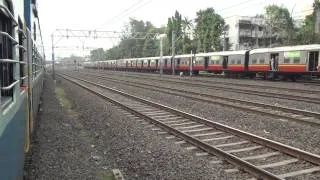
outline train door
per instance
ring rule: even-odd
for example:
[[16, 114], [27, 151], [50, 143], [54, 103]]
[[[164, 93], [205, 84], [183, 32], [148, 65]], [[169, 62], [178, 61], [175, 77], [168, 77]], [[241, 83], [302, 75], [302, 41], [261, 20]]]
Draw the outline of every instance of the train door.
[[319, 63], [319, 52], [317, 51], [311, 51], [313, 52], [309, 52], [309, 59], [308, 63], [309, 61], [308, 67], [308, 71], [317, 71], [317, 67]]
[[155, 64], [156, 62], [155, 67], [157, 70], [159, 61], [157, 58]]
[[150, 68], [150, 61], [152, 60], [148, 60], [148, 68]]
[[164, 62], [164, 67], [166, 68], [167, 67], [168, 59], [165, 59]]
[[126, 68], [128, 68], [128, 61], [126, 61]]
[[244, 68], [246, 72], [247, 70], [248, 72], [249, 67], [248, 69], [249, 61], [249, 52], [248, 50], [245, 54]]
[[270, 59], [269, 66], [271, 71], [276, 71], [278, 70], [279, 58], [279, 53], [273, 53], [271, 54], [270, 55]]
[[223, 64], [223, 69], [228, 69], [228, 56], [223, 56], [223, 61], [222, 66]]
[[204, 69], [207, 70], [208, 68], [209, 62], [209, 58], [207, 55], [204, 59]]
[[179, 68], [181, 59], [179, 58], [178, 57], [176, 67]]

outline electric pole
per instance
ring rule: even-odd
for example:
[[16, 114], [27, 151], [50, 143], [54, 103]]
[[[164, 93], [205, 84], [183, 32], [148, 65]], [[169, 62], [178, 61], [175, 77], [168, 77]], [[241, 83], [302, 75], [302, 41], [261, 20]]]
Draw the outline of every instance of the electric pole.
[[160, 67], [160, 75], [164, 74], [163, 73], [163, 39], [164, 38], [160, 37], [160, 61], [159, 59], [160, 63], [159, 61]]
[[54, 46], [54, 34], [51, 35], [52, 43], [52, 74], [53, 72], [52, 76], [55, 83], [55, 61]]
[[172, 75], [175, 75], [175, 33], [172, 29], [172, 64], [171, 62], [172, 68]]
[[315, 32], [319, 34], [320, 34], [320, 7], [317, 6], [315, 9], [316, 13], [315, 11], [316, 16], [315, 25]]

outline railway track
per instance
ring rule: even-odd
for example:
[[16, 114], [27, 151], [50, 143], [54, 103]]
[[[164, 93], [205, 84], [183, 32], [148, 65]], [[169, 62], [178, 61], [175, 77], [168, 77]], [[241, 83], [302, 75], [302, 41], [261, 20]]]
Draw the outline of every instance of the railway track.
[[[207, 82], [210, 83], [215, 82], [219, 83], [221, 82], [219, 81], [214, 81], [213, 78], [224, 79], [235, 79], [240, 81], [242, 80], [261, 81], [271, 82], [267, 80], [263, 80], [262, 78], [249, 79], [245, 78], [240, 78], [225, 77], [227, 76], [216, 74], [218, 75], [195, 75], [191, 77], [189, 76], [184, 76], [189, 78], [187, 79], [190, 80], [199, 80], [203, 82]], [[277, 80], [274, 82], [292, 83], [302, 84], [306, 85], [315, 86], [320, 86], [320, 80], [298, 80], [295, 82], [289, 81], [285, 81]], [[259, 86], [268, 88], [274, 88], [272, 87], [273, 86], [258, 85]], [[243, 84], [245, 87], [249, 87], [244, 85], [248, 85], [247, 84], [239, 83], [241, 87]], [[160, 74], [158, 73], [148, 73], [154, 75]], [[166, 75], [169, 77], [173, 77], [171, 75], [165, 74]], [[300, 90], [298, 89], [294, 89], [298, 92]], [[289, 89], [287, 88], [283, 88], [283, 90]], [[317, 94], [317, 91], [312, 91], [311, 89], [311, 92], [316, 92]], [[234, 85], [239, 85], [236, 83], [234, 83]], [[282, 88], [283, 87], [279, 87], [281, 90]], [[136, 73], [137, 75], [140, 73]], [[279, 88], [277, 87], [273, 87], [275, 88]], [[206, 80], [209, 79], [210, 77], [210, 80]], [[255, 86], [254, 84], [252, 87]], [[303, 91], [302, 89], [301, 93]], [[223, 82], [222, 82], [221, 83], [225, 83]], [[290, 90], [292, 90], [291, 88]], [[306, 91], [308, 91], [307, 89]]]
[[313, 176], [320, 177], [320, 155], [313, 154], [261, 137], [218, 123], [163, 105], [131, 95], [109, 87], [86, 80], [65, 75], [57, 74], [61, 77], [76, 84], [81, 87], [113, 103], [136, 116], [148, 121], [153, 124], [159, 127], [158, 131], [163, 130], [171, 135], [166, 137], [177, 137], [181, 139], [177, 144], [187, 144], [187, 149], [200, 149], [209, 155], [214, 155], [222, 158], [235, 166], [235, 169], [226, 169], [225, 173], [231, 173], [236, 171], [243, 170], [253, 175], [254, 178], [263, 179], [283, 179], [293, 177], [297, 177], [301, 178]]
[[[108, 77], [89, 74], [94, 77], [103, 80], [107, 80], [116, 83], [120, 83], [122, 84], [139, 88], [147, 89], [158, 92], [174, 95], [180, 96], [197, 101], [204, 102], [221, 105], [243, 110], [252, 112], [266, 115], [278, 118], [282, 120], [286, 119], [302, 123], [306, 123], [315, 126], [320, 126], [320, 113], [316, 112], [309, 111], [279, 106], [262, 103], [255, 102], [244, 100], [232, 98], [219, 96], [214, 95], [205, 93], [200, 93], [189, 90], [185, 90], [177, 88], [167, 87], [138, 82], [133, 82], [128, 80]], [[88, 73], [86, 78], [89, 78]]]
[[[157, 81], [161, 82], [174, 83], [185, 85], [189, 85], [193, 87], [197, 86], [198, 87], [202, 87], [209, 88], [215, 90], [221, 90], [229, 92], [239, 93], [251, 95], [255, 95], [263, 97], [268, 97], [281, 99], [288, 100], [293, 100], [303, 102], [319, 104], [320, 102], [320, 98], [318, 97], [311, 97], [298, 95], [294, 95], [275, 92], [261, 91], [249, 89], [240, 89], [233, 87], [223, 87], [218, 85], [199, 82], [194, 82], [186, 81], [179, 79], [180, 80], [169, 78], [165, 79], [157, 77], [146, 77], [142, 75], [129, 75], [128, 78], [135, 78], [144, 79], [152, 81]], [[316, 90], [312, 93], [315, 94]]]

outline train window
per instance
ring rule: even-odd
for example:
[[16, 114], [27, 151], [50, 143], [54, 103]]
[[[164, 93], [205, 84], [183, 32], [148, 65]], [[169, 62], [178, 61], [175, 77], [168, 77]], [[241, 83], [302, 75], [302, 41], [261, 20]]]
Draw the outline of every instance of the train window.
[[252, 64], [257, 64], [257, 59], [252, 59]]
[[285, 57], [284, 59], [284, 63], [287, 64], [291, 63], [290, 62], [290, 58], [289, 57]]
[[295, 64], [300, 64], [300, 57], [294, 57], [293, 62]]
[[260, 59], [260, 64], [265, 64], [265, 59]]
[[26, 64], [24, 62], [24, 54], [26, 49], [24, 47], [24, 42], [25, 36], [23, 30], [23, 24], [20, 19], [19, 17], [18, 25], [19, 29], [18, 31], [19, 47], [19, 52], [20, 72], [19, 71], [20, 75], [20, 86], [22, 86], [24, 85], [25, 77], [25, 66]]
[[241, 64], [241, 60], [237, 60], [237, 64]]
[[0, 11], [0, 32], [4, 32], [8, 35], [4, 35], [0, 36], [0, 92], [0, 105], [5, 106], [10, 102], [13, 100], [13, 95], [14, 89], [16, 82], [20, 82], [18, 81], [14, 81], [14, 68], [16, 63], [13, 59], [13, 51], [14, 45], [18, 43], [14, 41], [13, 34], [13, 26], [11, 20], [5, 15]]
[[229, 64], [235, 64], [235, 60], [231, 60], [231, 63]]

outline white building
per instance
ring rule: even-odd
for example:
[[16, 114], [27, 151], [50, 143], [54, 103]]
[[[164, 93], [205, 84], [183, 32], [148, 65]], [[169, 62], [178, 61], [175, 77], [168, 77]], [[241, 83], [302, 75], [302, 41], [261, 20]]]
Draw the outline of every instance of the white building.
[[269, 32], [265, 23], [264, 19], [260, 17], [235, 16], [225, 19], [226, 23], [229, 27], [228, 31], [227, 32], [226, 39], [230, 42], [231, 46], [230, 50], [239, 50], [250, 49], [260, 47], [266, 47], [270, 45], [275, 39], [275, 35], [271, 36]]

